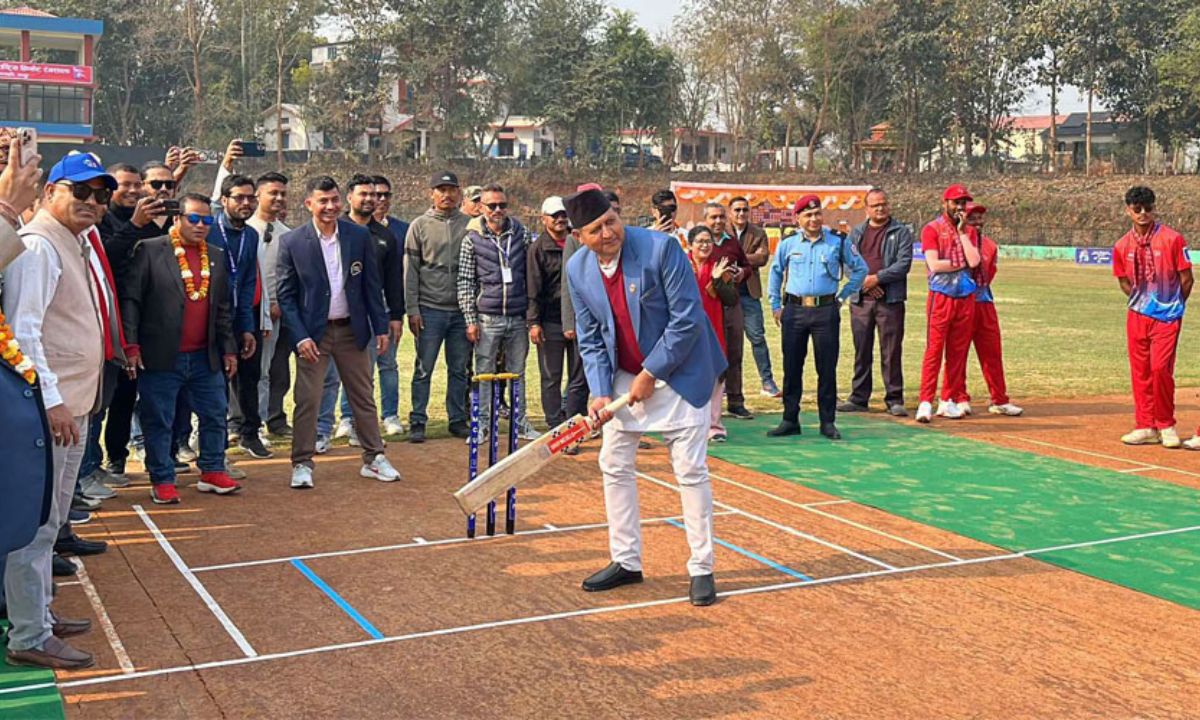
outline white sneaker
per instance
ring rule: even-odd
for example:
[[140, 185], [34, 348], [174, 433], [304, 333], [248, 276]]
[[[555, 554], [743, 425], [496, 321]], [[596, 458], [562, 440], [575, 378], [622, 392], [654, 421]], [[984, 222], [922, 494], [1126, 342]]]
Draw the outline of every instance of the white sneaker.
[[1121, 440], [1124, 444], [1131, 445], [1145, 445], [1158, 444], [1162, 441], [1158, 431], [1152, 428], [1139, 428], [1122, 436]]
[[378, 454], [369, 465], [363, 465], [360, 474], [362, 477], [373, 478], [383, 482], [392, 482], [401, 479], [400, 475], [383, 454]]
[[965, 416], [973, 414], [972, 409], [968, 401], [956, 404], [960, 412]]
[[1008, 416], [1021, 416], [1024, 409], [1010, 402], [1000, 405], [990, 405], [988, 409], [988, 413]]
[[518, 435], [519, 439], [529, 441], [538, 439], [542, 434], [534, 428], [532, 424], [526, 423], [519, 430]]
[[1182, 443], [1182, 448], [1189, 450], [1200, 451], [1200, 433], [1187, 440]]
[[927, 424], [931, 422], [933, 412], [933, 408], [931, 402], [921, 402], [918, 407], [915, 418], [917, 422]]
[[349, 439], [348, 444], [353, 447], [361, 447], [361, 442], [359, 438], [355, 427], [351, 426], [350, 432], [348, 436]]
[[290, 485], [291, 489], [308, 489], [314, 487], [312, 469], [305, 465], [294, 465]]
[[[490, 433], [485, 425], [481, 420], [481, 426], [478, 434], [478, 438], [477, 442], [480, 449], [485, 448]], [[470, 435], [464, 440], [464, 444], [469, 445], [471, 441]]]
[[325, 454], [329, 451], [331, 443], [330, 438], [323, 436], [318, 436], [315, 442], [314, 452], [317, 454]]
[[401, 420], [396, 416], [391, 416], [383, 419], [383, 435], [400, 435], [405, 432], [405, 428]]
[[964, 417], [964, 413], [958, 404], [952, 401], [948, 401], [940, 415], [949, 419], [960, 419]]
[[271, 447], [272, 443], [267, 432], [265, 428], [259, 430], [258, 436], [260, 441], [264, 447], [269, 448]]
[[1175, 427], [1161, 429], [1160, 433], [1161, 443], [1164, 448], [1173, 449], [1177, 449], [1181, 447], [1182, 443], [1176, 431]]
[[116, 496], [116, 492], [104, 484], [98, 470], [79, 481], [82, 494], [89, 498], [97, 500], [103, 500], [112, 498]]
[[353, 430], [353, 427], [350, 418], [342, 418], [337, 425], [333, 436], [335, 439], [348, 437]]
[[198, 458], [198, 453], [190, 446], [185, 445], [180, 447], [176, 457], [180, 462], [189, 463], [195, 462]]

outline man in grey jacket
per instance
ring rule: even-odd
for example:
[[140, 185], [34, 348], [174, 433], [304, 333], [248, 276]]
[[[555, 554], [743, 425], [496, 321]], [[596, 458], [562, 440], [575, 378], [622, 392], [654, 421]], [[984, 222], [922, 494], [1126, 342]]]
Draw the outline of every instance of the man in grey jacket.
[[412, 411], [410, 415], [410, 443], [424, 443], [432, 373], [439, 352], [444, 342], [448, 375], [446, 401], [450, 434], [463, 439], [469, 435], [466, 401], [468, 389], [468, 367], [471, 349], [466, 332], [466, 322], [458, 304], [456, 285], [460, 251], [470, 218], [459, 210], [462, 194], [457, 176], [450, 171], [434, 174], [431, 184], [432, 207], [410, 224], [405, 243], [405, 267], [404, 288], [409, 327], [416, 341], [417, 353], [412, 385]]
[[887, 195], [882, 189], [875, 188], [866, 193], [867, 221], [855, 227], [847, 238], [858, 250], [868, 265], [868, 273], [861, 291], [851, 296], [851, 324], [855, 353], [855, 363], [851, 395], [837, 407], [839, 412], [866, 412], [872, 391], [873, 355], [876, 331], [878, 332], [885, 389], [885, 405], [889, 414], [899, 417], [906, 416], [903, 392], [902, 349], [907, 291], [907, 275], [911, 267], [914, 241], [911, 230], [892, 217]]

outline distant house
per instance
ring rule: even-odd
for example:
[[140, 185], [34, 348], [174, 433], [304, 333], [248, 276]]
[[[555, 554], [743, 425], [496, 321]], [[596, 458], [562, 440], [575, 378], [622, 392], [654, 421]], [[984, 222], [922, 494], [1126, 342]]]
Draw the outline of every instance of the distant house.
[[486, 150], [490, 158], [519, 160], [524, 158], [543, 157], [552, 155], [555, 149], [555, 136], [553, 128], [543, 119], [515, 115], [505, 118], [499, 118], [489, 123], [490, 134], [482, 146], [481, 151]]
[[[273, 152], [281, 146], [283, 150], [297, 150], [304, 151], [320, 149], [320, 143], [310, 133], [301, 108], [297, 105], [284, 102], [279, 113], [274, 105], [262, 113], [260, 126], [262, 141], [266, 150]], [[282, 141], [280, 144], [276, 125], [277, 121], [282, 132]]]
[[[1076, 112], [1068, 115], [1057, 127], [1057, 146], [1055, 156], [1056, 167], [1068, 169], [1083, 169], [1086, 163], [1087, 114], [1083, 112]], [[1107, 111], [1092, 112], [1092, 132], [1091, 141], [1093, 162], [1113, 163], [1114, 153], [1124, 134], [1132, 129], [1130, 123]], [[1049, 128], [1041, 132], [1044, 142], [1049, 143]]]
[[1001, 126], [1009, 131], [1005, 146], [1010, 158], [1014, 161], [1041, 164], [1049, 159], [1049, 129], [1052, 124], [1060, 125], [1068, 119], [1069, 115], [1061, 114], [1059, 115], [1037, 115], [1015, 116], [1003, 119]]
[[866, 170], [877, 172], [885, 172], [899, 170], [904, 147], [898, 132], [887, 122], [882, 122], [870, 127], [870, 136], [866, 139], [855, 143], [856, 154], [861, 158], [861, 163]]

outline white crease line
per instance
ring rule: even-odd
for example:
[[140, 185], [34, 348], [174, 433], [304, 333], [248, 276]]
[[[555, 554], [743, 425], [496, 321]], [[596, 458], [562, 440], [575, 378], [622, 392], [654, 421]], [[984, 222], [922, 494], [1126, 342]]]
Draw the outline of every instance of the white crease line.
[[864, 530], [951, 560], [960, 560], [960, 557], [878, 529], [816, 508], [809, 504], [802, 504], [740, 482], [709, 472], [710, 478], [733, 485], [742, 489], [759, 494], [782, 503]]
[[78, 586], [82, 583], [78, 581], [69, 581], [67, 582], [55, 582], [54, 584], [59, 587], [63, 587]]
[[1139, 467], [1117, 470], [1116, 472], [1127, 474], [1132, 473], [1142, 472], [1150, 470], [1154, 470], [1159, 469], [1153, 466], [1142, 466], [1144, 467]]
[[1140, 466], [1145, 468], [1172, 472], [1193, 477], [1200, 477], [1200, 473], [1195, 473], [1177, 468], [1146, 463], [1141, 461], [1089, 451], [1064, 445], [1035, 440], [1012, 434], [1006, 434], [1001, 437], [1046, 447], [1058, 449], [1068, 452]]
[[[879, 567], [891, 570], [897, 569], [895, 566], [837, 544], [748, 512], [718, 501], [713, 500], [714, 507], [719, 507], [739, 515], [782, 531], [852, 556]], [[638, 476], [679, 493], [679, 487], [641, 472], [637, 472]]]
[[[490, 541], [498, 541], [519, 536], [543, 535], [558, 532], [569, 532], [607, 528], [607, 522], [562, 527], [548, 526], [542, 529], [520, 531], [511, 535], [481, 536], [474, 538], [459, 537], [430, 541], [417, 542], [343, 550], [229, 563], [191, 568], [194, 573], [285, 563], [289, 563], [293, 560], [305, 560], [398, 550], [419, 547], [428, 547]], [[680, 520], [683, 516], [673, 516], [644, 519], [641, 524], [664, 523], [669, 520]], [[724, 515], [733, 514], [730, 512], [714, 513]]]
[[839, 499], [837, 500], [832, 500], [801, 504], [800, 507], [807, 508], [845, 504], [852, 502], [844, 499]]
[[[61, 683], [47, 682], [0, 689], [0, 695], [57, 687], [63, 689], [241, 665], [399, 642], [565, 619], [605, 614], [688, 602], [689, 598], [684, 596], [628, 604], [593, 608], [467, 625], [312, 648], [142, 671], [129, 674], [88, 678]], [[981, 557], [884, 570], [875, 570], [816, 579], [790, 582], [719, 592], [717, 596], [725, 598], [765, 593], [818, 585], [824, 585], [931, 570], [946, 569], [1012, 560], [1039, 554], [1197, 531], [1200, 525], [1118, 537]]]
[[421, 545], [428, 544], [428, 541], [422, 537], [417, 536], [413, 538], [414, 544]]
[[546, 523], [545, 525], [544, 523], [544, 528], [548, 530], [554, 531], [558, 529], [556, 526], [550, 523]]
[[77, 569], [76, 573], [80, 580], [76, 584], [81, 585], [89, 601], [102, 629], [123, 673], [127, 674], [135, 672], [135, 668], [99, 596], [81, 559], [75, 557], [73, 561]]
[[163, 550], [171, 560], [175, 566], [200, 597], [205, 604], [223, 626], [245, 656], [256, 657], [257, 653], [249, 643], [241, 632], [186, 564], [150, 517], [139, 504], [131, 507], [142, 520]]

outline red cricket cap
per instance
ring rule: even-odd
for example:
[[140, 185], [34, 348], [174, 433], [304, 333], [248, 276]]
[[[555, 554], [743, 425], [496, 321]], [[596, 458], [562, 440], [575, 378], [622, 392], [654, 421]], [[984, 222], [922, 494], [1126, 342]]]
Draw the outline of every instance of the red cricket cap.
[[812, 194], [808, 194], [799, 198], [793, 206], [793, 214], [797, 215], [806, 210], [821, 209], [821, 201], [818, 195]]
[[582, 184], [577, 186], [576, 192], [582, 192], [588, 190], [597, 190], [602, 191], [603, 189], [601, 185], [593, 182], [594, 183], [588, 183]]
[[949, 201], [953, 201], [961, 199], [965, 199], [969, 201], [973, 199], [966, 187], [960, 184], [953, 184], [947, 188], [943, 196], [943, 200]]
[[964, 211], [967, 216], [973, 213], [978, 213], [982, 214], [987, 212], [986, 206], [970, 201], [964, 206]]

